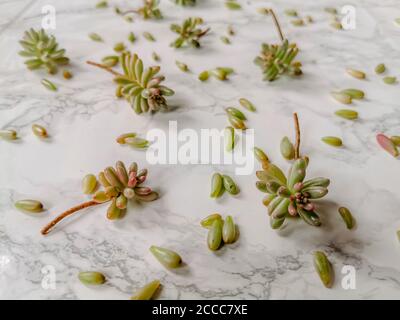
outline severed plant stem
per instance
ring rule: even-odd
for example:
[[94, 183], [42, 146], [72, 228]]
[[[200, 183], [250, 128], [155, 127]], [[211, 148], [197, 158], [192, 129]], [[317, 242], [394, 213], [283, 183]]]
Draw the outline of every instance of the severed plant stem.
[[92, 61], [87, 61], [86, 63], [90, 65], [95, 66], [102, 69], [107, 71], [116, 76], [125, 76], [121, 74], [116, 71], [115, 71], [111, 68], [102, 64], [97, 63]]
[[206, 29], [198, 35], [199, 38], [207, 34], [210, 30], [210, 28], [208, 28]]
[[276, 27], [279, 33], [280, 38], [282, 42], [285, 40], [283, 33], [278, 20], [273, 10], [271, 9], [269, 9], [269, 11], [271, 14]]
[[133, 10], [129, 10], [119, 13], [124, 16], [125, 16], [125, 15], [133, 13], [138, 14], [139, 12], [139, 10], [137, 10], [131, 9]]
[[91, 200], [92, 201], [85, 202], [69, 209], [58, 216], [48, 224], [41, 230], [41, 234], [44, 235], [48, 234], [55, 225], [68, 216], [78, 211], [86, 208], [104, 203], [105, 202], [98, 202]]
[[297, 113], [294, 113], [293, 115], [294, 119], [295, 129], [296, 134], [295, 151], [295, 159], [298, 159], [300, 156], [300, 129], [298, 117]]

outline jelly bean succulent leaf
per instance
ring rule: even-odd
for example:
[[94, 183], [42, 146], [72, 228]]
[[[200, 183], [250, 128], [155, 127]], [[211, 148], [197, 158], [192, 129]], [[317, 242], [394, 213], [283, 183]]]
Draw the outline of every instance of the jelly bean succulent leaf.
[[264, 80], [273, 81], [277, 79], [282, 75], [285, 74], [297, 76], [302, 74], [301, 63], [297, 61], [294, 61], [299, 51], [295, 43], [290, 43], [283, 35], [281, 28], [274, 12], [275, 11], [269, 9], [267, 13], [270, 13], [273, 19], [280, 36], [281, 42], [280, 44], [262, 44], [261, 52], [254, 60], [255, 64], [261, 67], [264, 76]]
[[179, 48], [185, 45], [190, 46], [197, 48], [201, 47], [200, 46], [200, 38], [207, 34], [210, 29], [202, 29], [197, 26], [203, 24], [203, 19], [198, 17], [191, 17], [186, 19], [185, 19], [182, 25], [174, 24], [171, 25], [171, 30], [179, 35], [171, 45], [176, 48]]
[[65, 55], [65, 49], [60, 49], [55, 37], [47, 34], [42, 28], [38, 31], [31, 29], [23, 34], [24, 36], [20, 43], [23, 48], [23, 50], [19, 52], [19, 55], [28, 58], [25, 63], [29, 70], [42, 69], [46, 69], [48, 73], [53, 74], [57, 73], [58, 66], [69, 64], [69, 59]]
[[194, 6], [196, 4], [196, 0], [174, 0], [174, 1], [177, 5], [186, 6]]
[[123, 210], [127, 209], [128, 200], [134, 200], [147, 202], [156, 200], [158, 198], [158, 194], [150, 188], [143, 186], [143, 184], [147, 177], [148, 172], [146, 168], [138, 172], [138, 167], [136, 163], [133, 163], [127, 170], [124, 164], [120, 161], [118, 161], [115, 167], [108, 167], [103, 171], [99, 173], [98, 179], [103, 188], [95, 193], [92, 200], [85, 202], [70, 209], [59, 215], [42, 229], [41, 233], [44, 235], [49, 233], [55, 225], [68, 216], [76, 212], [85, 208], [105, 203], [110, 202], [107, 212], [107, 218], [111, 220], [120, 219], [123, 215]]
[[118, 86], [117, 91], [117, 96], [125, 98], [131, 105], [134, 111], [138, 114], [145, 112], [151, 111], [155, 112], [161, 109], [166, 109], [168, 108], [165, 96], [170, 96], [174, 94], [174, 91], [167, 87], [159, 84], [166, 78], [164, 76], [158, 75], [160, 68], [159, 66], [153, 66], [145, 69], [142, 61], [136, 54], [132, 54], [128, 52], [123, 52], [120, 57], [121, 64], [123, 73], [117, 72], [107, 66], [88, 61], [89, 64], [99, 67], [108, 71], [115, 75], [114, 82], [116, 82]]

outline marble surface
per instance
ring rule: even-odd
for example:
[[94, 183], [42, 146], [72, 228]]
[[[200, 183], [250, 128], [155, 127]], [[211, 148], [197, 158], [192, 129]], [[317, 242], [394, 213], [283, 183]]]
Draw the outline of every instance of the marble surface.
[[[375, 136], [378, 132], [400, 135], [399, 85], [387, 86], [373, 72], [374, 65], [385, 62], [391, 75], [400, 76], [400, 28], [392, 22], [400, 15], [398, 0], [377, 0], [353, 1], [357, 15], [356, 30], [337, 31], [329, 27], [329, 17], [322, 6], [342, 6], [348, 1], [279, 1], [241, 1], [244, 10], [228, 11], [222, 1], [200, 0], [196, 8], [180, 8], [166, 0], [160, 1], [165, 20], [125, 22], [110, 9], [94, 9], [95, 1], [57, 1], [1, 0], [0, 8], [0, 127], [17, 129], [21, 138], [16, 144], [0, 140], [0, 299], [127, 299], [136, 288], [158, 277], [164, 286], [159, 299], [400, 299], [400, 247], [395, 233], [400, 226], [399, 162], [377, 146]], [[283, 135], [293, 136], [292, 113], [299, 112], [302, 130], [302, 152], [311, 158], [309, 176], [329, 176], [332, 180], [329, 195], [318, 204], [325, 225], [315, 229], [302, 223], [292, 223], [279, 233], [270, 229], [261, 193], [255, 189], [255, 174], [235, 177], [242, 191], [238, 198], [225, 196], [217, 202], [209, 198], [210, 177], [216, 169], [233, 175], [234, 166], [202, 165], [147, 165], [145, 153], [122, 147], [115, 143], [115, 137], [124, 132], [136, 131], [143, 135], [151, 128], [167, 129], [169, 120], [177, 120], [179, 128], [222, 128], [227, 125], [223, 108], [237, 103], [237, 99], [245, 96], [259, 108], [256, 114], [247, 113], [249, 127], [254, 128], [256, 144], [265, 150], [274, 162], [286, 169], [290, 165], [279, 155], [279, 142]], [[110, 75], [85, 64], [86, 59], [98, 61], [111, 52], [115, 42], [125, 41], [130, 30], [139, 35], [138, 41], [129, 47], [140, 55], [146, 64], [153, 64], [151, 53], [155, 50], [161, 57], [162, 72], [167, 78], [166, 84], [177, 92], [170, 103], [179, 107], [172, 112], [140, 116], [134, 114], [125, 101], [116, 101]], [[134, 161], [150, 170], [148, 183], [162, 194], [158, 201], [143, 205], [133, 204], [124, 220], [111, 222], [106, 219], [104, 205], [87, 210], [66, 221], [45, 238], [38, 231], [56, 214], [87, 199], [81, 192], [81, 178], [88, 173], [96, 173], [117, 160]], [[60, 86], [57, 93], [46, 91], [39, 82], [44, 73], [27, 71], [17, 53], [20, 49], [18, 41], [25, 29], [40, 27], [42, 6], [53, 4], [57, 11], [57, 28], [53, 32], [71, 59], [74, 78], [68, 82], [58, 75], [51, 79]], [[286, 36], [295, 40], [302, 51], [298, 58], [303, 62], [304, 76], [300, 79], [283, 78], [275, 83], [262, 83], [260, 70], [252, 62], [263, 42], [277, 42], [278, 38], [270, 18], [257, 14], [255, 8], [269, 5], [276, 9]], [[213, 254], [206, 248], [206, 231], [199, 226], [199, 220], [213, 212], [233, 215], [240, 228], [240, 241]], [[175, 50], [168, 45], [175, 38], [168, 25], [194, 15], [202, 16], [213, 31], [204, 40], [202, 49]], [[367, 94], [366, 100], [353, 104], [361, 118], [353, 122], [341, 120], [332, 113], [342, 106], [330, 98], [329, 91], [348, 87], [362, 88]], [[314, 271], [311, 252], [324, 249], [335, 267], [336, 279], [333, 289], [324, 289]], [[185, 267], [175, 272], [166, 271], [148, 251], [152, 244], [169, 247], [180, 253], [186, 263]], [[204, 84], [196, 79], [203, 69], [230, 65], [236, 72], [227, 83], [212, 79]], [[77, 279], [77, 273], [83, 270], [100, 270], [107, 275], [109, 282], [101, 288], [86, 288]], [[42, 200], [47, 210], [39, 216], [26, 215], [13, 208], [14, 200], [32, 198]], [[283, 13], [286, 8], [296, 8], [303, 15], [311, 14], [316, 22], [304, 27], [294, 27]], [[351, 209], [357, 221], [357, 229], [348, 232], [336, 210], [340, 204]], [[352, 265], [356, 270], [356, 289], [346, 291], [341, 285], [343, 265]], [[47, 142], [39, 141], [30, 131], [32, 123], [46, 125], [52, 138]], [[324, 145], [319, 139], [327, 134], [343, 137], [345, 147], [337, 149]], [[43, 288], [42, 282], [46, 265], [54, 269], [56, 277], [56, 288]], [[344, 69], [350, 66], [368, 72], [368, 80], [360, 81], [346, 75]], [[230, 24], [236, 32], [231, 45], [225, 45], [219, 39]], [[175, 60], [185, 61], [193, 72], [184, 75], [175, 65]], [[105, 39], [104, 43], [91, 42], [86, 35], [95, 31]], [[140, 34], [150, 30], [158, 40], [154, 43], [147, 42]], [[131, 2], [109, 2], [128, 9]]]

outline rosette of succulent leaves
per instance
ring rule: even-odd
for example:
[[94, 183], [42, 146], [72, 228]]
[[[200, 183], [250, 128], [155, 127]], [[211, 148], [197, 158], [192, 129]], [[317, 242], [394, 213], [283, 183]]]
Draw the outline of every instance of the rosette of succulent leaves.
[[306, 172], [308, 161], [302, 157], [294, 161], [286, 177], [280, 168], [271, 163], [265, 166], [262, 171], [257, 171], [256, 175], [261, 180], [257, 182], [258, 189], [267, 193], [262, 202], [267, 206], [270, 219], [270, 224], [273, 229], [277, 229], [281, 227], [286, 219], [290, 217], [300, 217], [308, 224], [314, 226], [321, 226], [321, 221], [319, 216], [316, 212], [316, 207], [313, 201], [324, 197], [328, 192], [328, 188], [330, 180], [326, 178], [315, 178], [305, 181]]
[[202, 29], [198, 26], [204, 23], [203, 19], [199, 17], [189, 17], [183, 21], [182, 25], [175, 24], [171, 24], [170, 29], [179, 35], [171, 45], [176, 48], [180, 48], [183, 46], [190, 46], [196, 48], [200, 48], [200, 38], [207, 34], [210, 29]]
[[328, 193], [329, 179], [323, 177], [319, 177], [304, 181], [309, 161], [307, 157], [299, 157], [300, 133], [297, 115], [298, 114], [294, 114], [297, 135], [294, 161], [289, 170], [287, 177], [279, 167], [265, 160], [262, 163], [263, 170], [256, 172], [256, 176], [260, 180], [256, 182], [257, 189], [267, 194], [263, 200], [263, 204], [267, 206], [270, 219], [270, 224], [273, 229], [279, 229], [288, 218], [300, 218], [309, 225], [317, 227], [321, 225], [321, 221], [316, 209], [314, 201], [322, 198]]
[[148, 19], [161, 19], [163, 18], [160, 8], [159, 10], [159, 5], [160, 1], [158, 0], [143, 0], [143, 6], [137, 9], [129, 10], [122, 12], [117, 6], [116, 10], [117, 14], [125, 15], [133, 13], [140, 15], [143, 19], [147, 20]]
[[130, 104], [133, 110], [138, 114], [145, 113], [150, 111], [154, 112], [168, 109], [167, 101], [165, 97], [174, 95], [174, 90], [160, 84], [165, 80], [164, 76], [158, 74], [160, 70], [160, 66], [153, 66], [148, 68], [144, 68], [142, 60], [136, 54], [132, 54], [128, 52], [123, 52], [120, 57], [120, 61], [123, 73], [120, 73], [107, 66], [89, 61], [87, 63], [104, 69], [111, 73], [115, 76], [114, 81], [117, 85], [116, 96], [125, 98]]
[[284, 37], [278, 21], [273, 10], [269, 9], [267, 12], [271, 15], [278, 31], [281, 40], [281, 44], [269, 44], [263, 43], [261, 49], [261, 53], [254, 59], [254, 63], [260, 67], [264, 76], [263, 80], [273, 81], [285, 74], [292, 76], [297, 76], [302, 74], [301, 66], [302, 66], [300, 62], [294, 60], [298, 54], [299, 50], [295, 43], [291, 43]]
[[58, 66], [68, 65], [70, 59], [65, 56], [66, 49], [60, 49], [55, 37], [46, 33], [42, 28], [38, 31], [31, 29], [29, 31], [25, 31], [23, 38], [20, 43], [23, 48], [18, 54], [29, 59], [25, 61], [26, 66], [31, 70], [40, 69], [45, 69], [50, 74], [54, 74], [58, 71]]
[[81, 204], [66, 211], [57, 217], [42, 229], [41, 233], [44, 235], [49, 233], [56, 224], [66, 217], [82, 209], [105, 203], [110, 202], [107, 212], [107, 218], [111, 220], [119, 219], [123, 217], [126, 208], [129, 200], [134, 200], [146, 202], [153, 201], [158, 198], [158, 194], [150, 188], [143, 186], [148, 174], [148, 170], [144, 169], [139, 171], [137, 163], [132, 163], [128, 170], [126, 168], [123, 162], [118, 161], [115, 167], [108, 167], [98, 174], [98, 179], [103, 188], [95, 193], [92, 200]]

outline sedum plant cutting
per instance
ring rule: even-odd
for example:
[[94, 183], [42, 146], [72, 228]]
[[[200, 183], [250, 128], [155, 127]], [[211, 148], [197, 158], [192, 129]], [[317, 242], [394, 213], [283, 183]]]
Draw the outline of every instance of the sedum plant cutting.
[[297, 114], [294, 114], [296, 129], [296, 141], [294, 161], [286, 177], [281, 169], [268, 161], [262, 161], [263, 165], [263, 170], [256, 173], [257, 177], [261, 180], [256, 183], [257, 188], [261, 191], [266, 193], [263, 203], [267, 206], [270, 217], [270, 224], [273, 229], [279, 229], [287, 218], [294, 217], [300, 217], [308, 224], [314, 226], [321, 226], [320, 218], [316, 212], [316, 207], [313, 200], [321, 199], [328, 193], [329, 179], [320, 177], [304, 181], [308, 164], [308, 158], [304, 157], [300, 157], [299, 151], [300, 141], [300, 132], [298, 122]]
[[101, 68], [115, 75], [114, 82], [118, 85], [116, 93], [118, 97], [124, 97], [130, 104], [133, 110], [138, 114], [151, 111], [155, 112], [161, 109], [168, 109], [167, 102], [164, 96], [170, 96], [174, 94], [174, 91], [167, 87], [159, 84], [166, 78], [158, 74], [160, 70], [160, 66], [153, 66], [145, 69], [142, 61], [136, 54], [132, 54], [128, 52], [123, 52], [120, 57], [120, 60], [123, 73], [120, 73], [105, 65], [89, 61], [86, 63]]
[[204, 23], [203, 19], [198, 17], [191, 17], [186, 19], [185, 19], [182, 25], [172, 24], [170, 27], [171, 30], [179, 35], [171, 45], [176, 48], [180, 48], [183, 46], [190, 46], [196, 48], [200, 48], [200, 38], [207, 34], [211, 28], [202, 29], [198, 26]]
[[132, 163], [128, 170], [122, 162], [118, 161], [115, 167], [108, 167], [98, 175], [98, 179], [103, 188], [103, 189], [96, 192], [91, 200], [83, 203], [72, 208], [59, 215], [42, 229], [41, 232], [44, 235], [48, 234], [60, 221], [78, 211], [89, 207], [105, 203], [110, 202], [107, 212], [107, 218], [113, 220], [121, 218], [129, 200], [134, 200], [147, 202], [156, 200], [158, 198], [158, 194], [148, 187], [144, 187], [142, 184], [146, 179], [148, 173], [147, 169], [140, 170], [139, 172], [137, 163]]
[[159, 8], [159, 0], [143, 0], [143, 6], [137, 9], [131, 10], [130, 10], [123, 12], [122, 12], [117, 6], [115, 10], [117, 14], [125, 15], [133, 13], [136, 14], [140, 15], [143, 19], [147, 20], [148, 19], [162, 19], [163, 17], [160, 9]]
[[55, 74], [60, 66], [69, 64], [69, 59], [65, 55], [66, 49], [60, 49], [56, 39], [54, 36], [49, 36], [43, 28], [37, 31], [32, 28], [30, 30], [25, 32], [23, 39], [19, 42], [24, 49], [18, 53], [23, 57], [29, 58], [25, 62], [25, 63], [29, 70], [44, 69], [50, 74]]
[[271, 14], [279, 34], [281, 40], [281, 44], [262, 44], [261, 52], [260, 55], [255, 58], [254, 63], [261, 67], [264, 76], [264, 80], [273, 81], [277, 79], [284, 74], [297, 76], [302, 74], [301, 66], [301, 62], [294, 61], [299, 51], [295, 43], [291, 43], [284, 37], [279, 23], [273, 10], [269, 9], [265, 12]]

